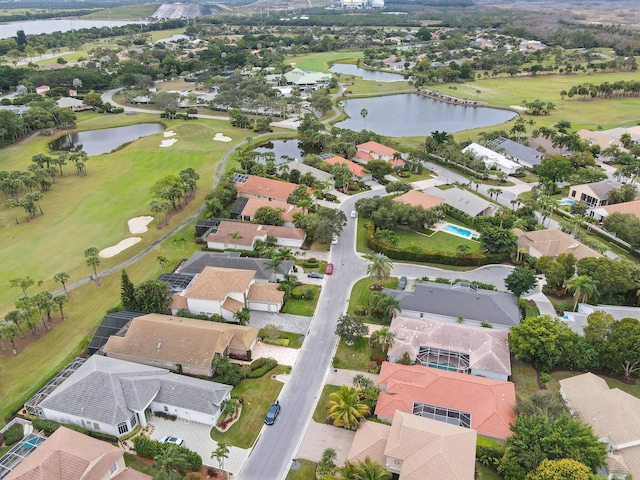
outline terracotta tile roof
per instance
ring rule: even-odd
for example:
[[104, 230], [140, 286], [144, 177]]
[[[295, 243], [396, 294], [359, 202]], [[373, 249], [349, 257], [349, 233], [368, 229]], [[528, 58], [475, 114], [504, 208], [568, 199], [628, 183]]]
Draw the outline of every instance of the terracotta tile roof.
[[251, 301], [279, 304], [283, 302], [284, 296], [284, 292], [278, 290], [276, 284], [255, 283], [251, 285], [247, 298]]
[[361, 178], [365, 176], [366, 174], [364, 167], [356, 163], [339, 156], [335, 156], [322, 161], [331, 165], [340, 164], [345, 164], [349, 169], [354, 176]]
[[299, 186], [296, 184], [282, 181], [274, 180], [262, 177], [250, 175], [244, 183], [237, 183], [236, 187], [240, 196], [244, 194], [278, 199], [286, 202], [291, 193]]
[[[10, 480], [40, 480], [50, 479], [79, 480], [98, 480], [108, 475], [110, 467], [123, 456], [123, 450], [108, 443], [87, 436], [61, 426], [47, 440], [42, 443], [15, 468], [5, 479]], [[115, 479], [120, 479], [121, 475], [116, 475]], [[150, 479], [146, 474], [143, 478]]]
[[293, 222], [293, 213], [303, 213], [303, 211], [300, 207], [277, 200], [270, 201], [266, 199], [249, 198], [242, 212], [242, 216], [248, 216], [253, 218], [257, 210], [262, 207], [269, 207], [283, 210], [281, 214], [282, 217], [285, 222]]
[[104, 348], [105, 355], [128, 355], [208, 368], [216, 354], [222, 355], [228, 346], [240, 349], [250, 349], [255, 341], [259, 330], [252, 327], [156, 314], [150, 314], [133, 319], [124, 337], [111, 336]]
[[519, 229], [513, 229], [518, 237], [518, 247], [523, 248], [530, 254], [537, 257], [542, 256], [556, 256], [562, 253], [572, 253], [578, 260], [588, 257], [601, 257], [599, 253], [586, 246], [562, 231], [555, 229], [536, 230], [530, 232], [526, 232]]
[[402, 195], [394, 198], [394, 201], [401, 202], [409, 205], [416, 206], [421, 206], [426, 210], [442, 204], [445, 200], [444, 198], [426, 194], [418, 190], [410, 190]]
[[445, 371], [417, 365], [409, 366], [384, 362], [378, 380], [379, 385], [386, 387], [380, 394], [375, 412], [376, 415], [391, 418], [397, 410], [408, 413], [412, 412], [414, 402], [418, 402], [462, 411], [471, 413], [471, 428], [477, 430], [480, 435], [504, 440], [511, 434], [509, 426], [515, 417], [515, 389], [513, 383], [459, 373]]
[[365, 162], [367, 162], [375, 159], [367, 152], [362, 151], [358, 151], [354, 157]]
[[230, 297], [227, 297], [222, 304], [221, 307], [226, 310], [230, 312], [235, 313], [241, 310], [245, 307], [244, 303], [241, 302]]
[[387, 162], [389, 164], [401, 167], [405, 165], [405, 164], [404, 160], [400, 159], [392, 159]]
[[395, 150], [385, 145], [373, 141], [369, 141], [362, 144], [357, 145], [358, 150], [361, 150], [378, 154], [383, 155], [387, 155], [391, 156], [398, 152]]
[[388, 356], [401, 358], [404, 352], [408, 352], [411, 358], [415, 359], [421, 346], [443, 349], [461, 353], [469, 354], [469, 367], [473, 369], [511, 375], [510, 353], [508, 343], [508, 330], [491, 329], [438, 321], [427, 318], [411, 318], [398, 316], [393, 319], [390, 328], [395, 337], [393, 345], [389, 349]]
[[255, 276], [255, 271], [223, 268], [215, 267], [206, 267], [195, 280], [188, 289], [183, 292], [184, 296], [188, 298], [212, 300], [223, 301], [230, 292], [246, 292]]
[[[225, 243], [231, 245], [238, 245], [253, 246], [256, 239], [262, 239], [269, 235], [277, 238], [301, 240], [306, 237], [306, 233], [303, 229], [286, 227], [271, 226], [248, 223], [225, 221], [221, 221], [216, 233], [210, 233], [207, 237], [207, 241]], [[237, 231], [239, 235], [238, 239], [233, 239], [230, 235]]]
[[187, 298], [181, 295], [179, 294], [181, 293], [177, 293], [172, 296], [172, 298], [169, 307], [171, 309], [188, 309], [188, 305]]
[[635, 215], [636, 217], [640, 218], [640, 200], [633, 201], [601, 207], [610, 215], [614, 213], [631, 214]]

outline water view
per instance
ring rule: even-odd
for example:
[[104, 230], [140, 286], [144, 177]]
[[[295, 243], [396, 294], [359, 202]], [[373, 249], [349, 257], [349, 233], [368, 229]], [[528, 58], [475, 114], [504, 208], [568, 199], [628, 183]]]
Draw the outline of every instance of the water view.
[[[259, 147], [254, 149], [255, 152], [271, 152], [275, 153], [277, 165], [291, 161], [290, 159], [282, 157], [288, 156], [288, 157], [301, 161], [305, 155], [312, 154], [317, 154], [321, 152], [318, 148], [308, 145], [296, 139], [285, 139], [283, 140], [275, 140], [262, 145]], [[265, 163], [263, 158], [259, 157], [255, 159], [260, 163]]]
[[[343, 100], [341, 104], [349, 118], [334, 125], [340, 128], [345, 128], [357, 131], [365, 129], [390, 137], [419, 136], [426, 136], [437, 130], [451, 133], [469, 129], [491, 126], [504, 123], [515, 117], [516, 113], [510, 111], [483, 107], [474, 107], [450, 104], [415, 94], [403, 94], [369, 98]], [[367, 116], [363, 119], [360, 113], [364, 108], [367, 112]]]
[[76, 152], [84, 150], [90, 156], [95, 156], [111, 152], [119, 147], [136, 139], [157, 133], [165, 129], [164, 125], [157, 123], [146, 123], [120, 127], [105, 129], [85, 131], [64, 135], [51, 142], [49, 146], [51, 150], [55, 151]]
[[18, 30], [24, 30], [25, 34], [29, 35], [40, 34], [44, 33], [49, 34], [58, 31], [64, 32], [74, 30], [97, 27], [117, 27], [130, 24], [144, 24], [149, 23], [144, 21], [134, 21], [84, 20], [68, 18], [62, 19], [50, 19], [9, 22], [4, 24], [0, 24], [0, 38], [5, 38], [15, 36]]
[[356, 65], [350, 64], [334, 64], [329, 70], [334, 73], [339, 73], [345, 75], [352, 75], [360, 77], [365, 80], [369, 80], [381, 82], [395, 82], [404, 80], [404, 76], [401, 74], [377, 71], [373, 71], [361, 68]]

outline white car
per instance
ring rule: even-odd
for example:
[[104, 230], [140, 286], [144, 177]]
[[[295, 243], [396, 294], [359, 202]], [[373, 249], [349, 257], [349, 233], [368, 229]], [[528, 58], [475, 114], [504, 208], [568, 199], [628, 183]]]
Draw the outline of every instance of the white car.
[[338, 244], [338, 237], [335, 235], [333, 235], [332, 239], [331, 244], [334, 245]]
[[356, 210], [352, 210], [350, 214], [351, 218], [356, 218], [357, 216], [357, 212]]
[[184, 446], [184, 440], [180, 438], [172, 436], [164, 436], [160, 438], [157, 440], [161, 443], [168, 443], [180, 446]]

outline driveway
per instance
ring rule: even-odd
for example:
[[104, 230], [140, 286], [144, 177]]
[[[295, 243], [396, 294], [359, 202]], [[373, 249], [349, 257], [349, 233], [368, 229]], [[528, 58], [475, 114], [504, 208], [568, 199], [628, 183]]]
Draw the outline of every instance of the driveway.
[[[219, 468], [218, 462], [211, 456], [212, 452], [217, 448], [217, 443], [210, 437], [211, 426], [179, 419], [174, 421], [152, 416], [149, 423], [154, 425], [155, 429], [151, 436], [151, 438], [156, 440], [163, 436], [170, 435], [182, 438], [185, 442], [185, 447], [198, 453], [201, 457], [204, 465], [210, 467]], [[229, 456], [224, 462], [224, 470], [237, 475], [249, 456], [250, 450], [229, 446]]]
[[256, 345], [252, 351], [252, 358], [256, 359], [261, 358], [274, 358], [281, 365], [285, 365], [292, 366], [296, 363], [300, 350], [298, 349], [272, 345], [260, 342], [256, 344]]
[[342, 466], [345, 462], [356, 432], [349, 430], [328, 425], [318, 423], [311, 421], [306, 431], [301, 445], [296, 455], [296, 459], [305, 459], [315, 462], [319, 462], [325, 449], [330, 448], [335, 449], [337, 456], [335, 463], [338, 466]]
[[297, 333], [303, 335], [307, 334], [312, 318], [312, 317], [301, 316], [281, 313], [277, 313], [257, 311], [251, 311], [250, 317], [250, 321], [247, 325], [252, 327], [263, 328], [268, 324], [273, 324], [281, 330], [288, 332]]

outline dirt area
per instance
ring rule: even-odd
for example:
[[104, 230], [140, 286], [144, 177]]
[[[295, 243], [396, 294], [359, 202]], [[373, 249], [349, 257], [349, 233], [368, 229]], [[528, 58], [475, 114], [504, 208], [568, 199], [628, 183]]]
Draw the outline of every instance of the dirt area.
[[[18, 354], [30, 345], [30, 344], [47, 335], [57, 326], [63, 321], [61, 317], [57, 316], [52, 316], [51, 321], [51, 329], [45, 329], [41, 321], [37, 324], [39, 336], [35, 337], [32, 335], [31, 331], [27, 329], [22, 325], [19, 328], [23, 330], [24, 338], [19, 337], [14, 340], [17, 353]], [[4, 340], [3, 342], [5, 350], [0, 349], [0, 357], [7, 357], [13, 355], [11, 344], [9, 341]]]

